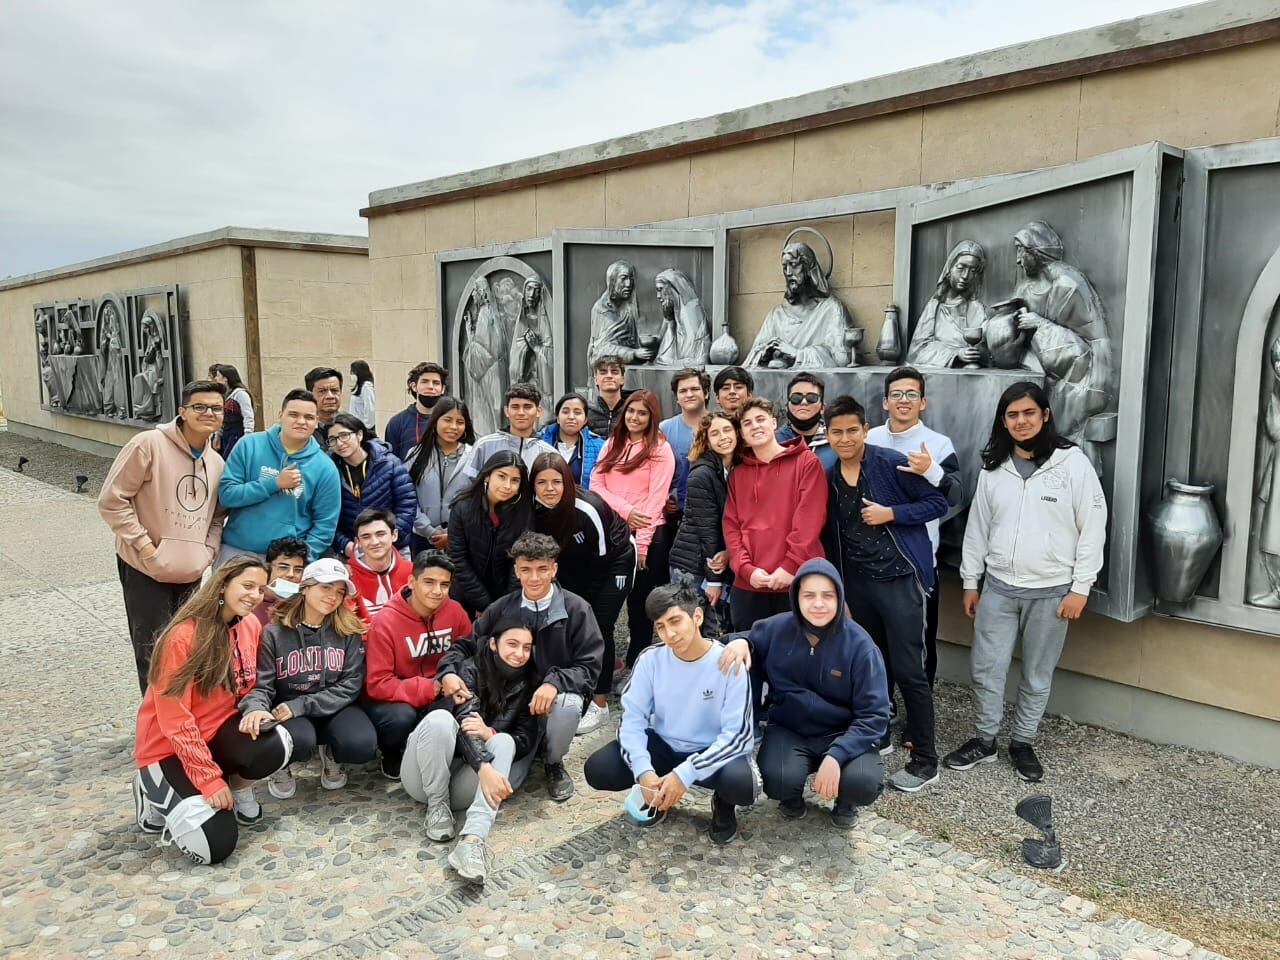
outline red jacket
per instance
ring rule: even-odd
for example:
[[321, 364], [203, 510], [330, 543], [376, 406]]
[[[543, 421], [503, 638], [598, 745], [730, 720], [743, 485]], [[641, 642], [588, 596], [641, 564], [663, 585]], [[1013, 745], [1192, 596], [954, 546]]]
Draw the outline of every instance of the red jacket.
[[471, 622], [459, 603], [448, 598], [432, 617], [424, 619], [409, 605], [407, 589], [401, 589], [373, 620], [370, 632], [366, 636], [366, 695], [370, 700], [382, 702], [403, 702], [420, 709], [430, 704], [437, 695], [435, 675], [440, 660], [455, 642], [471, 634]]
[[780, 566], [793, 575], [806, 560], [824, 556], [821, 540], [827, 513], [826, 477], [820, 462], [801, 437], [782, 442], [783, 451], [769, 463], [763, 463], [748, 449], [742, 462], [730, 472], [723, 524], [725, 540], [736, 587], [751, 592], [787, 592], [761, 590], [750, 584], [751, 573], [759, 568], [770, 574]]
[[371, 569], [360, 558], [353, 558], [346, 566], [356, 588], [357, 596], [362, 603], [358, 605], [358, 612], [367, 625], [371, 625], [372, 621], [396, 593], [407, 584], [412, 574], [412, 563], [393, 550], [393, 564], [386, 572], [378, 573]]

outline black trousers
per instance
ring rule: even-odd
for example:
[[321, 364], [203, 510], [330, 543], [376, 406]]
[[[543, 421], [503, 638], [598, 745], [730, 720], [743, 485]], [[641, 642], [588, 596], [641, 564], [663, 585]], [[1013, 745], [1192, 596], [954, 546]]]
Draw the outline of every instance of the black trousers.
[[398, 758], [402, 756], [409, 736], [419, 721], [427, 711], [425, 707], [420, 710], [406, 703], [400, 702], [385, 702], [365, 700], [360, 703], [361, 708], [376, 731], [377, 745], [384, 757]]
[[925, 664], [926, 676], [931, 689], [934, 685], [937, 671], [938, 656], [937, 646], [939, 619], [939, 598], [941, 585], [938, 570], [935, 564], [934, 575], [934, 585], [927, 598], [926, 607], [926, 618], [925, 641], [926, 657]]
[[[739, 806], [753, 805], [761, 792], [758, 774], [750, 757], [744, 756], [730, 761], [705, 780], [697, 781], [697, 785], [711, 789], [720, 800]], [[614, 792], [632, 789], [637, 780], [623, 758], [619, 742], [615, 740], [597, 750], [588, 758], [584, 767], [584, 776], [590, 786], [597, 790]], [[663, 777], [691, 755], [675, 751], [653, 731], [648, 730], [648, 749], [655, 773]]]
[[[840, 734], [807, 738], [785, 727], [771, 723], [766, 727], [758, 758], [758, 762], [766, 795], [778, 801], [790, 801], [801, 798], [807, 777], [817, 770], [825, 758], [831, 744]], [[843, 806], [868, 806], [879, 797], [884, 787], [884, 766], [878, 751], [871, 749], [842, 765], [837, 800]]]
[[604, 654], [601, 668], [594, 691], [596, 695], [603, 696], [611, 692], [617, 658], [615, 632], [617, 619], [633, 588], [637, 574], [635, 549], [629, 546], [611, 565], [600, 585], [593, 594], [585, 597], [592, 608], [604, 640]]
[[645, 613], [645, 602], [649, 594], [654, 588], [669, 583], [669, 553], [679, 522], [678, 518], [668, 517], [666, 523], [656, 529], [646, 557], [646, 567], [642, 570], [637, 568], [633, 585], [627, 599], [627, 606], [629, 626], [629, 643], [626, 658], [626, 667], [631, 668], [641, 652], [652, 643], [654, 637], [653, 624]]
[[152, 652], [157, 635], [182, 605], [199, 587], [200, 581], [184, 584], [162, 583], [139, 571], [117, 556], [117, 564], [140, 689], [145, 694]]
[[937, 762], [934, 731], [934, 703], [925, 668], [925, 629], [926, 599], [914, 575], [906, 575], [886, 580], [877, 580], [844, 570], [847, 603], [853, 620], [866, 630], [882, 652], [890, 679], [886, 693], [891, 696], [894, 682], [901, 692], [906, 710], [907, 739], [912, 743], [912, 757], [933, 765]]
[[378, 745], [377, 732], [367, 713], [359, 704], [351, 704], [331, 716], [323, 717], [294, 717], [284, 723], [294, 742], [293, 761], [304, 762], [314, 756], [318, 744], [330, 746], [334, 760], [340, 763], [363, 764], [373, 759]]
[[760, 592], [745, 590], [735, 585], [731, 589], [730, 614], [734, 631], [749, 631], [755, 622], [790, 610], [790, 592]]

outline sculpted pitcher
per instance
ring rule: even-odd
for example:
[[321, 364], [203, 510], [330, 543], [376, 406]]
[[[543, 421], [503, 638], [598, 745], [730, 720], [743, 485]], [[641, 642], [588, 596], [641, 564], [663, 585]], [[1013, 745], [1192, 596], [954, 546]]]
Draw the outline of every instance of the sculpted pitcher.
[[1223, 534], [1211, 500], [1214, 486], [1185, 484], [1171, 478], [1166, 483], [1166, 497], [1148, 511], [1149, 544], [1155, 576], [1155, 589], [1158, 597], [1169, 602], [1184, 603], [1192, 599], [1211, 562], [1222, 544]]

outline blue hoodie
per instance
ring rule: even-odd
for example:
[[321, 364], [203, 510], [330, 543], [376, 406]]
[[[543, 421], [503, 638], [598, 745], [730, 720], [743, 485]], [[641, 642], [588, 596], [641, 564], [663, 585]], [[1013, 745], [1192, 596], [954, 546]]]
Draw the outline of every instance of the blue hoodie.
[[[585, 427], [579, 435], [578, 446], [579, 468], [576, 472], [575, 480], [581, 489], [588, 489], [592, 470], [605, 441]], [[544, 428], [540, 436], [552, 449], [558, 452], [557, 443], [559, 442], [560, 430], [558, 423], [553, 422]]]
[[[223, 544], [264, 555], [270, 542], [279, 537], [295, 536], [307, 540], [312, 561], [330, 549], [341, 508], [341, 492], [337, 469], [313, 437], [302, 450], [292, 455], [286, 453], [280, 439], [281, 427], [277, 424], [265, 432], [246, 435], [234, 448], [219, 483], [219, 501], [230, 511], [223, 533]], [[289, 491], [280, 491], [275, 484], [280, 471], [295, 463], [302, 474], [302, 485]]]
[[[835, 567], [823, 558], [806, 560], [799, 568], [790, 589], [791, 611], [755, 622], [747, 639], [751, 649], [753, 678], [769, 682], [768, 724], [782, 726], [804, 737], [836, 736], [827, 752], [842, 765], [874, 748], [888, 730], [889, 712], [886, 675], [882, 655], [866, 631], [846, 615], [843, 583]], [[822, 574], [837, 587], [838, 617], [824, 628], [816, 628], [802, 620], [797, 601], [802, 580], [809, 574]], [[810, 644], [806, 633], [820, 637], [816, 646]]]

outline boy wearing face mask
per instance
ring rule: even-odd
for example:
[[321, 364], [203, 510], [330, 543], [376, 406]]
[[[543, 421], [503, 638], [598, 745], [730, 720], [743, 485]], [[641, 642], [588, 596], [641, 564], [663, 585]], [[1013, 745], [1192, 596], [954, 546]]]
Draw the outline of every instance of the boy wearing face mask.
[[[798, 436], [804, 438], [808, 447], [816, 453], [821, 448], [827, 446], [823, 416], [825, 388], [823, 381], [816, 375], [806, 372], [801, 372], [793, 376], [787, 387], [786, 422], [778, 428], [776, 436], [780, 443]], [[827, 466], [829, 461], [824, 460], [822, 465]]]
[[269, 571], [269, 580], [263, 594], [263, 599], [252, 613], [264, 627], [270, 623], [276, 607], [279, 603], [296, 595], [309, 559], [309, 551], [306, 541], [296, 537], [282, 537], [271, 541], [266, 552], [266, 560]]

